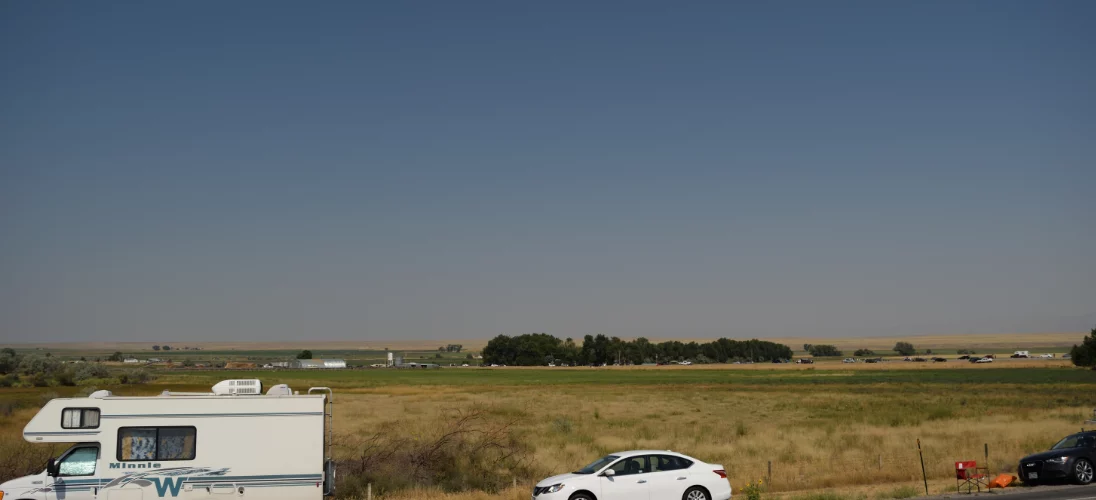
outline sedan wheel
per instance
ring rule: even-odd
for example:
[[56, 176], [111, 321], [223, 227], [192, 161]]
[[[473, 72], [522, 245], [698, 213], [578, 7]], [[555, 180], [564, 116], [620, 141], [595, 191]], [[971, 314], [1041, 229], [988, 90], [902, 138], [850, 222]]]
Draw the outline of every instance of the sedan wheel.
[[1085, 459], [1078, 459], [1074, 468], [1074, 477], [1077, 483], [1082, 484], [1088, 484], [1094, 481], [1094, 469], [1092, 463]]
[[705, 490], [701, 488], [697, 487], [693, 487], [686, 491], [683, 497], [683, 500], [710, 500]]

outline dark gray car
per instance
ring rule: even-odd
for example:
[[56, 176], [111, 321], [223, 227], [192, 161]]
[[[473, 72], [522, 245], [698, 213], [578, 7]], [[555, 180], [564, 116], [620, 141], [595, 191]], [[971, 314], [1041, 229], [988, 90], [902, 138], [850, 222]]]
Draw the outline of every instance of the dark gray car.
[[1048, 451], [1026, 456], [1019, 462], [1018, 472], [1020, 479], [1026, 484], [1036, 484], [1056, 480], [1067, 480], [1084, 485], [1091, 484], [1094, 480], [1094, 472], [1096, 461], [1096, 431], [1089, 431], [1068, 436], [1057, 443]]

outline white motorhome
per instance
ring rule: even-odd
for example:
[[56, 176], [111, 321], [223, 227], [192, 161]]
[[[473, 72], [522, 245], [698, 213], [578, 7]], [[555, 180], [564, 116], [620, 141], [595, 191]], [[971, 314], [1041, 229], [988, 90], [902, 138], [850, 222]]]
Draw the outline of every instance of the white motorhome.
[[312, 388], [302, 395], [281, 384], [273, 387], [264, 395], [259, 379], [223, 381], [214, 386], [212, 393], [171, 393], [145, 397], [116, 396], [107, 391], [98, 391], [85, 398], [60, 398], [49, 401], [25, 427], [23, 438], [32, 443], [78, 443], [48, 463], [44, 472], [0, 484], [1, 500], [136, 500], [166, 498], [201, 499], [249, 498], [258, 499], [318, 499], [334, 493], [334, 466], [329, 454], [332, 394], [329, 388]]

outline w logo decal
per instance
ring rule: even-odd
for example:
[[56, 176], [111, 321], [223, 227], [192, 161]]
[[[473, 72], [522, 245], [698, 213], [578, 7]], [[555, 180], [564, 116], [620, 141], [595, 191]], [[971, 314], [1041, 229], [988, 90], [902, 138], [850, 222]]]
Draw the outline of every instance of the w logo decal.
[[159, 497], [165, 497], [169, 491], [172, 497], [177, 497], [181, 487], [187, 478], [183, 477], [169, 477], [165, 478], [153, 477], [150, 480], [154, 482], [157, 493]]

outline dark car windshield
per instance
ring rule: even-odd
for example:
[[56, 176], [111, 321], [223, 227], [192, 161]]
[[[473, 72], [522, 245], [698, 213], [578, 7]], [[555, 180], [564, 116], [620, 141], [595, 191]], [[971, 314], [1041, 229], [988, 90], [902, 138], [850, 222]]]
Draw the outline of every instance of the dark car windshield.
[[1066, 437], [1051, 448], [1051, 450], [1058, 450], [1092, 446], [1094, 437], [1082, 435], [1072, 435]]
[[618, 456], [610, 455], [601, 458], [585, 467], [573, 472], [576, 474], [593, 474], [619, 458]]

